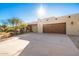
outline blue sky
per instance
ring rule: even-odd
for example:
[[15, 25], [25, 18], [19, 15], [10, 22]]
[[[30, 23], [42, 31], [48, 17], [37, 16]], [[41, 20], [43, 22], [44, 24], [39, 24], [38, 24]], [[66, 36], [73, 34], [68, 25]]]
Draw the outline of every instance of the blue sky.
[[[24, 22], [29, 22], [36, 21], [38, 18], [37, 10], [39, 9], [41, 4], [39, 3], [0, 3], [0, 22], [3, 21], [5, 21], [10, 18], [15, 17], [22, 19]], [[44, 9], [46, 12], [44, 16], [45, 17], [58, 16], [60, 16], [72, 14], [79, 13], [79, 4], [77, 3], [69, 3], [71, 4], [67, 3], [49, 3], [43, 4], [42, 2], [42, 5]]]

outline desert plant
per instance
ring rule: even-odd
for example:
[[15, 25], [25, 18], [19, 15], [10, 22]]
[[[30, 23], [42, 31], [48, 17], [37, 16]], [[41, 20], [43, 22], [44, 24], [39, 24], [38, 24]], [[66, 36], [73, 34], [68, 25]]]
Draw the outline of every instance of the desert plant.
[[9, 19], [4, 22], [3, 23], [0, 28], [0, 31], [6, 32], [10, 32], [14, 34], [22, 33], [26, 31], [26, 26], [27, 28], [28, 24], [23, 22], [18, 18], [12, 17], [14, 18]]
[[8, 28], [6, 25], [2, 25], [1, 27], [0, 25], [0, 29], [2, 32], [6, 32]]

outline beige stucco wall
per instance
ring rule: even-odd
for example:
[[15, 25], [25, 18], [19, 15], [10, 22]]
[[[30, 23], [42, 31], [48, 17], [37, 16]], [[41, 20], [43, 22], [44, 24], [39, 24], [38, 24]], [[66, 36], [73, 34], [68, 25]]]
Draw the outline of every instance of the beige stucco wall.
[[[68, 16], [57, 17], [57, 21], [55, 17], [52, 17], [43, 19], [39, 19], [38, 22], [38, 31], [39, 33], [43, 33], [43, 24], [47, 24], [56, 23], [62, 23], [66, 22], [66, 34], [71, 35], [79, 35], [79, 14], [74, 14], [76, 15], [70, 15], [70, 18], [68, 18]], [[72, 20], [74, 24], [73, 25], [71, 24]]]
[[33, 32], [37, 32], [38, 30], [37, 29], [37, 25], [32, 25], [32, 30]]
[[43, 31], [43, 25], [41, 21], [39, 19], [38, 22], [37, 26], [38, 30], [38, 33], [42, 33]]
[[[69, 35], [79, 35], [79, 15], [72, 15], [71, 18], [67, 19], [66, 26], [66, 33]], [[70, 23], [73, 22], [73, 24]]]
[[[62, 18], [58, 18], [56, 19], [58, 20], [54, 20], [57, 18], [48, 18], [38, 20], [38, 31], [39, 33], [43, 33], [43, 24], [47, 24], [58, 23], [65, 23], [66, 22], [66, 18], [60, 17]], [[61, 19], [61, 20], [60, 21], [60, 19]]]

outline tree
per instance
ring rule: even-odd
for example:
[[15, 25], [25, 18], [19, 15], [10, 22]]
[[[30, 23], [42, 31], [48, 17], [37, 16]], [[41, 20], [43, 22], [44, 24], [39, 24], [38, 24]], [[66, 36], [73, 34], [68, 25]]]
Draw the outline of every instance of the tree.
[[25, 28], [29, 25], [26, 23], [21, 23], [21, 25], [19, 27], [21, 31], [20, 30], [21, 33], [26, 32], [27, 29]]
[[26, 23], [21, 23], [21, 25], [19, 26], [22, 30], [22, 28], [25, 28], [29, 25]]
[[12, 19], [8, 19], [9, 26], [10, 24], [12, 28], [13, 26], [15, 34], [17, 34], [18, 25], [19, 27], [22, 22], [19, 18], [10, 18]]
[[19, 26], [20, 25], [22, 21], [20, 19], [16, 18], [10, 18], [12, 19], [8, 19], [9, 24], [11, 24], [13, 26]]

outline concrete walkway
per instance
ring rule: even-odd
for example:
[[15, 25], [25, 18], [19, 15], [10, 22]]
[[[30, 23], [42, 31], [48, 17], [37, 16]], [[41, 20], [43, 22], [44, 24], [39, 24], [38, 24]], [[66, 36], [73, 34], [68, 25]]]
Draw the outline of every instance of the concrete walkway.
[[74, 44], [67, 35], [61, 34], [43, 34], [31, 33], [27, 34], [29, 33], [22, 35], [17, 36], [20, 37], [22, 39], [30, 41], [30, 45], [29, 43], [28, 47], [26, 47], [22, 53], [21, 52], [20, 56], [74, 56], [72, 55], [76, 56], [79, 55], [79, 51], [78, 50]]
[[7, 38], [7, 40], [0, 42], [0, 56], [16, 56], [20, 54], [24, 49], [26, 46], [27, 48], [27, 46], [29, 43], [30, 42], [26, 40], [22, 40], [17, 37], [9, 37], [11, 38]]

